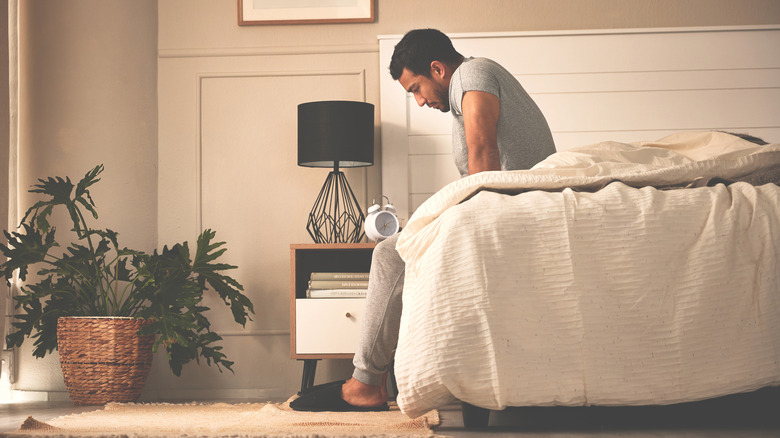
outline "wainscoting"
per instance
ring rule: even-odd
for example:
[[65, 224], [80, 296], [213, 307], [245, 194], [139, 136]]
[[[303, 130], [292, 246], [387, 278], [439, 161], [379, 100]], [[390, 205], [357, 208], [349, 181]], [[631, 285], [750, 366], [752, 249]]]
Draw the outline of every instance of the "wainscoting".
[[[193, 239], [203, 228], [215, 229], [217, 241], [227, 241], [226, 261], [239, 267], [234, 273], [255, 305], [256, 315], [244, 331], [233, 323], [228, 309], [215, 299], [207, 303], [214, 311], [213, 328], [224, 337], [225, 352], [234, 363], [234, 374], [199, 365], [186, 368], [181, 378], [172, 377], [162, 356], [154, 366], [143, 399], [286, 399], [300, 387], [302, 364], [289, 358], [289, 244], [312, 242], [305, 228], [307, 216], [329, 170], [297, 167], [297, 104], [322, 100], [354, 100], [375, 103], [378, 122], [378, 46], [331, 46], [263, 49], [192, 49], [159, 51], [159, 212], [158, 231], [160, 243]], [[364, 211], [379, 194], [379, 128], [377, 123], [374, 167], [344, 170]], [[351, 361], [326, 361], [318, 367], [318, 382], [351, 375]]]

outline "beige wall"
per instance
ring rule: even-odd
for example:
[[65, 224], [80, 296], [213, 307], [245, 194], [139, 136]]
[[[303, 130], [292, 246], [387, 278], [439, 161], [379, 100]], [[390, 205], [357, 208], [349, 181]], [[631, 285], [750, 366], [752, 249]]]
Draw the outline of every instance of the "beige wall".
[[[19, 168], [20, 201], [23, 211], [35, 200], [26, 191], [37, 179], [52, 176], [68, 176], [77, 181], [95, 165], [103, 163], [106, 169], [100, 182], [91, 191], [101, 218], [90, 225], [110, 228], [120, 232], [120, 244], [151, 251], [156, 245], [157, 77], [157, 2], [153, 0], [128, 0], [114, 1], [86, 0], [50, 1], [20, 1], [20, 145]], [[26, 342], [18, 354], [19, 366], [17, 390], [64, 390], [56, 355], [39, 361], [30, 356], [32, 342]], [[60, 222], [58, 234], [70, 229], [66, 222]]]
[[[106, 170], [101, 181], [92, 192], [100, 214], [100, 225], [118, 229], [127, 246], [151, 249], [156, 245], [156, 155], [157, 115], [156, 68], [157, 2], [153, 0], [107, 2], [92, 0], [70, 0], [66, 2], [22, 1], [20, 11], [21, 90], [20, 185], [27, 189], [37, 178], [56, 175], [80, 178], [95, 165], [104, 163]], [[25, 209], [31, 203], [25, 193], [21, 202]]]
[[[144, 395], [147, 400], [162, 398], [278, 398], [293, 393], [300, 380], [300, 364], [289, 359], [288, 339], [289, 243], [308, 242], [304, 219], [327, 172], [297, 167], [295, 163], [295, 105], [303, 101], [346, 97], [378, 104], [380, 75], [386, 74], [386, 66], [379, 66], [377, 35], [400, 34], [414, 27], [435, 27], [450, 33], [469, 32], [773, 24], [780, 22], [780, 3], [775, 0], [378, 0], [375, 24], [237, 26], [236, 0], [69, 0], [65, 2], [26, 0], [22, 6], [23, 57], [21, 185], [26, 188], [39, 176], [68, 175], [77, 178], [97, 162], [106, 163], [105, 177], [94, 193], [101, 215], [101, 224], [120, 230], [123, 243], [143, 249], [185, 239], [192, 240], [201, 227], [213, 227], [228, 244], [228, 260], [241, 268], [235, 273], [256, 305], [257, 317], [245, 330], [238, 330], [222, 312], [213, 317], [216, 329], [225, 336], [225, 352], [236, 361], [236, 374], [218, 372], [204, 366], [187, 366], [182, 377], [174, 379], [162, 357], [158, 357]], [[23, 348], [17, 390], [48, 391], [63, 390], [56, 362], [33, 360]], [[363, 204], [380, 193], [378, 167], [347, 173]], [[349, 375], [349, 361], [327, 361], [320, 365], [317, 382]]]
[[434, 27], [448, 33], [466, 32], [663, 27], [773, 24], [780, 22], [780, 4], [775, 0], [478, 0], [376, 0], [377, 22], [369, 24], [289, 25], [236, 27], [237, 17], [235, 0], [160, 0], [159, 49], [275, 47], [304, 46], [325, 46], [335, 44], [362, 44], [377, 45], [376, 36], [384, 34], [401, 34], [416, 27]]

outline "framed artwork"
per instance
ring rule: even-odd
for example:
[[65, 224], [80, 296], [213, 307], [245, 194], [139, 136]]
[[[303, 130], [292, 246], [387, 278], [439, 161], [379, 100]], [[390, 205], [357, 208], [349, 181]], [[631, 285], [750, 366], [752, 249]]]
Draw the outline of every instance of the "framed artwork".
[[303, 24], [340, 23], [366, 23], [375, 21], [375, 0], [238, 0], [238, 25]]

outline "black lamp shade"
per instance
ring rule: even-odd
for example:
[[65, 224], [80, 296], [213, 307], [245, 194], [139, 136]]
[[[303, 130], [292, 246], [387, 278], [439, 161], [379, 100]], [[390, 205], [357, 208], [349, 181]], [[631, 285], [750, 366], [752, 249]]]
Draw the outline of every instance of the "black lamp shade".
[[298, 108], [298, 166], [335, 168], [342, 167], [360, 167], [373, 165], [374, 147], [374, 104], [354, 101], [320, 101], [300, 104]]

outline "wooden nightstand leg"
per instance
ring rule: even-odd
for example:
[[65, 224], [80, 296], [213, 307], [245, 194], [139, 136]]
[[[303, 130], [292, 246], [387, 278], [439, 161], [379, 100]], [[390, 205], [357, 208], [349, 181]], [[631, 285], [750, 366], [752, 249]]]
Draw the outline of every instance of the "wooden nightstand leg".
[[304, 366], [302, 375], [301, 392], [312, 387], [314, 382], [316, 370], [318, 359], [302, 359], [304, 363]]

